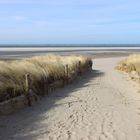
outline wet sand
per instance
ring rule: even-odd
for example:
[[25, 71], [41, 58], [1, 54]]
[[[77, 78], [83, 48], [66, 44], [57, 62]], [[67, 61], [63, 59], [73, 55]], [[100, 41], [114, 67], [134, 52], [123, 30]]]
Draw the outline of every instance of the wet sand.
[[94, 47], [96, 48], [88, 47], [83, 48], [81, 47], [75, 47], [77, 48], [69, 47], [59, 47], [47, 48], [43, 47], [45, 48], [0, 48], [0, 59], [19, 59], [23, 57], [29, 57], [37, 55], [45, 55], [52, 54], [69, 55], [87, 55], [94, 58], [100, 58], [113, 57], [128, 56], [129, 54], [136, 53], [140, 53], [140, 49], [136, 47], [135, 48], [123, 47], [118, 48], [108, 47], [99, 47], [101, 48]]

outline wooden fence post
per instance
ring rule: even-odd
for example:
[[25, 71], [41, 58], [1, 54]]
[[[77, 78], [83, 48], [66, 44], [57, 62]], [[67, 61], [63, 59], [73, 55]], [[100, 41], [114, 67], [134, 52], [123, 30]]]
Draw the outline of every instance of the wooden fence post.
[[49, 90], [47, 86], [48, 86], [48, 82], [46, 78], [44, 80], [44, 91], [43, 96], [49, 93]]
[[29, 74], [25, 74], [25, 91], [27, 99], [28, 105], [29, 106], [31, 106], [31, 103], [29, 91]]
[[82, 74], [81, 65], [81, 61], [79, 61], [78, 66], [79, 75], [81, 76]]
[[69, 73], [69, 69], [68, 64], [66, 64], [65, 69], [65, 84], [68, 84], [68, 79], [69, 81], [68, 77]]

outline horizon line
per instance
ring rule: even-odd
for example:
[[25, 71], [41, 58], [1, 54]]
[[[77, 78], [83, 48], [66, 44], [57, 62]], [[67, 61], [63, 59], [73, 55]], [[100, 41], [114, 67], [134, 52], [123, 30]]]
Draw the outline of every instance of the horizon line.
[[93, 47], [91, 46], [95, 47], [93, 46], [100, 46], [98, 47], [103, 46], [140, 46], [140, 44], [123, 44], [125, 43], [119, 44], [114, 43], [116, 44], [58, 44], [60, 43], [56, 44], [55, 43], [53, 44], [0, 44], [0, 47], [9, 46], [11, 47], [16, 46], [45, 46], [43, 47], [52, 46], [57, 46], [55, 47], [59, 46], [57, 47], [62, 46], [72, 46], [70, 47], [79, 46], [86, 46], [84, 47], [88, 46], [91, 47], [89, 46]]

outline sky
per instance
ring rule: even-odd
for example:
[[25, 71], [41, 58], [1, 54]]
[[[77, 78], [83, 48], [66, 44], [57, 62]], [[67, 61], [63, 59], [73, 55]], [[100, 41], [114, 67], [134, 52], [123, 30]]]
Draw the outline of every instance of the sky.
[[140, 0], [0, 0], [0, 44], [140, 44]]

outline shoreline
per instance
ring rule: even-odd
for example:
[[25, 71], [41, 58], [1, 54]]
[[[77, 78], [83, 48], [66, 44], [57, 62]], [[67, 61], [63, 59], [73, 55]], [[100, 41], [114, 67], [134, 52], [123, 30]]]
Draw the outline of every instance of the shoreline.
[[137, 48], [132, 48], [128, 47], [124, 49], [125, 48], [116, 48], [112, 49], [111, 46], [109, 49], [109, 47], [105, 49], [106, 48], [69, 48], [64, 47], [62, 48], [0, 48], [0, 58], [1, 60], [8, 59], [18, 59], [26, 57], [30, 57], [32, 56], [52, 54], [67, 55], [82, 55], [89, 56], [93, 58], [101, 58], [114, 57], [127, 56], [134, 53], [136, 54], [140, 53], [140, 47], [139, 50], [137, 46]]

